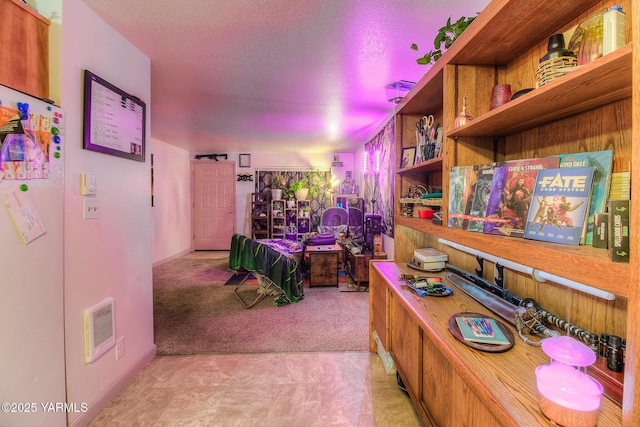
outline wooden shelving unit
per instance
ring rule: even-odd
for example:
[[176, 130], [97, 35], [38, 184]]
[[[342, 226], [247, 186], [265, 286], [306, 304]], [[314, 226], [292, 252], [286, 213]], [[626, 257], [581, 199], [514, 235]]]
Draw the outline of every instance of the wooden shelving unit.
[[[593, 0], [581, 0], [567, 3], [493, 0], [443, 56], [436, 62], [396, 107], [396, 161], [394, 218], [395, 262], [400, 263], [410, 260], [414, 248], [431, 246], [448, 253], [450, 263], [470, 271], [478, 267], [475, 257], [442, 244], [441, 239], [615, 294], [616, 300], [608, 301], [549, 282], [539, 283], [526, 275], [505, 269], [505, 286], [517, 295], [536, 299], [539, 305], [568, 319], [579, 327], [598, 334], [604, 332], [628, 338], [622, 425], [640, 425], [640, 395], [637, 360], [640, 331], [627, 317], [640, 315], [640, 267], [633, 251], [640, 251], [640, 245], [632, 240], [631, 264], [613, 263], [605, 250], [556, 244], [477, 233], [447, 227], [449, 171], [452, 166], [467, 166], [502, 161], [588, 151], [614, 150], [614, 172], [632, 170], [632, 181], [640, 179], [638, 168], [629, 168], [640, 161], [640, 99], [635, 88], [640, 85], [640, 54], [632, 46], [638, 43], [639, 11], [630, 0], [619, 2], [627, 16], [627, 46], [583, 66], [494, 110], [489, 110], [491, 89], [495, 83], [510, 83], [513, 92], [536, 86], [535, 68], [547, 50], [548, 37], [568, 30], [612, 4]], [[415, 123], [424, 115], [432, 114], [444, 127], [444, 155], [440, 158], [402, 169], [399, 165], [403, 147], [415, 147]], [[431, 221], [402, 215], [402, 205], [411, 202], [407, 197], [408, 190], [414, 185], [435, 186], [443, 190], [444, 225], [435, 225]], [[396, 348], [398, 370], [414, 377], [414, 360]], [[467, 108], [473, 120], [458, 128], [453, 127], [463, 99], [467, 98]], [[412, 397], [417, 408], [421, 404], [422, 380], [415, 376], [416, 388]], [[492, 280], [494, 264], [485, 262], [485, 279]], [[638, 186], [632, 186], [632, 206], [640, 203]], [[469, 369], [463, 361], [452, 368], [459, 373]], [[632, 210], [632, 226], [640, 223], [640, 216]], [[409, 306], [409, 323], [416, 312]]]
[[286, 204], [285, 200], [271, 200], [271, 226], [270, 230], [271, 234], [271, 238], [276, 239], [285, 239], [286, 227], [287, 223], [286, 221], [285, 210]]
[[[296, 209], [297, 215], [295, 219], [296, 228], [297, 232], [297, 239], [301, 241], [311, 232], [311, 219], [309, 214], [310, 206], [310, 200], [296, 200]], [[308, 212], [305, 214], [304, 212]]]
[[262, 239], [270, 237], [270, 205], [269, 201], [270, 193], [266, 192], [251, 193], [251, 210], [252, 232], [252, 239]]
[[[524, 1], [508, 2], [494, 1], [485, 9], [468, 29], [399, 104], [396, 115], [398, 158], [402, 148], [415, 145], [411, 123], [424, 114], [440, 115], [445, 128], [445, 153], [443, 157], [397, 171], [396, 215], [400, 214], [407, 188], [436, 176], [442, 180], [445, 225], [448, 202], [448, 171], [452, 166], [480, 164], [495, 161], [574, 152], [613, 149], [616, 155], [615, 170], [627, 170], [631, 156], [630, 107], [632, 92], [632, 47], [631, 43], [492, 111], [488, 108], [491, 85], [497, 79], [503, 82], [513, 78], [522, 87], [535, 86], [534, 60], [522, 60], [528, 55], [539, 57], [546, 49], [546, 37], [540, 37], [539, 25], [553, 33], [566, 30], [599, 9], [598, 2], [584, 1], [576, 8], [559, 7], [550, 23], [540, 17], [539, 12], [545, 13], [549, 6], [531, 5]], [[520, 240], [507, 245], [513, 254], [534, 251], [536, 258], [546, 260], [545, 271], [564, 277], [577, 277], [587, 285], [613, 292], [621, 296], [629, 295], [625, 285], [630, 268], [606, 262], [606, 254], [585, 247], [550, 249], [529, 241]], [[468, 242], [471, 247], [483, 246], [483, 251], [503, 257], [505, 240], [500, 237], [453, 232], [444, 228], [427, 230], [435, 236], [454, 234], [454, 238]], [[463, 127], [453, 128], [453, 121], [457, 113], [454, 106], [464, 96], [475, 99], [472, 103], [474, 119]], [[567, 271], [566, 265], [585, 266], [593, 261], [595, 265], [617, 273], [618, 281], [602, 280], [602, 275]], [[513, 19], [526, 19], [535, 30], [520, 28], [508, 38], [503, 37], [503, 27], [513, 30]], [[554, 262], [544, 255], [549, 250], [560, 257], [563, 263]], [[410, 222], [406, 227], [420, 231], [423, 224]], [[575, 131], [586, 121], [590, 123], [587, 129]], [[489, 40], [494, 40], [500, 47], [488, 46]], [[408, 257], [400, 250], [400, 259]], [[401, 217], [397, 223], [406, 224]], [[604, 136], [605, 130], [613, 134]], [[512, 51], [517, 46], [520, 51]]]

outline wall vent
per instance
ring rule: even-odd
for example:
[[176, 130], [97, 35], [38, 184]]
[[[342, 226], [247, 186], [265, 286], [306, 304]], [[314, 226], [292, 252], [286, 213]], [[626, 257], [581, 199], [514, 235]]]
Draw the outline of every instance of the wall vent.
[[91, 363], [101, 356], [114, 346], [116, 341], [115, 336], [115, 312], [114, 299], [110, 297], [103, 301], [89, 308], [84, 311], [85, 360], [85, 363]]

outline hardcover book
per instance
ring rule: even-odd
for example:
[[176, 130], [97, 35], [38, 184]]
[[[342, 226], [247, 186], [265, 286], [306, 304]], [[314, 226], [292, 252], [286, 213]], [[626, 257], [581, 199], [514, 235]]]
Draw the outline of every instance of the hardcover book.
[[465, 185], [465, 166], [453, 166], [450, 171], [449, 202], [449, 207], [448, 226], [454, 228], [462, 228], [464, 212], [466, 208]]
[[506, 344], [510, 344], [510, 342], [493, 319], [464, 317], [456, 317], [456, 322], [464, 339], [467, 341], [489, 344], [494, 344], [499, 345]]
[[495, 169], [483, 231], [488, 234], [494, 234], [515, 237], [524, 237], [525, 227], [536, 179], [538, 171], [559, 167], [559, 157], [547, 157], [508, 161], [505, 165]]
[[494, 175], [494, 169], [499, 164], [495, 163], [479, 165], [478, 168], [474, 193], [469, 215], [467, 226], [467, 231], [481, 232], [483, 231], [484, 221], [486, 215], [492, 183]]
[[465, 168], [465, 192], [463, 197], [465, 198], [465, 206], [463, 220], [461, 228], [468, 229], [469, 220], [475, 193], [477, 181], [477, 177], [479, 169], [479, 165], [473, 165]]
[[581, 244], [592, 245], [594, 236], [594, 221], [596, 212], [605, 212], [607, 200], [611, 183], [613, 162], [613, 150], [606, 150], [604, 151], [564, 154], [560, 155], [560, 168], [571, 167], [594, 167], [595, 171], [593, 181], [593, 186], [587, 223]]
[[445, 268], [446, 267], [446, 263], [447, 262], [443, 261], [423, 262], [418, 260], [414, 257], [411, 262], [416, 266], [423, 270], [428, 270], [432, 271], [441, 270]]
[[419, 248], [414, 250], [414, 257], [416, 261], [423, 262], [446, 262], [448, 259], [448, 255], [445, 253], [437, 250], [433, 248]]
[[562, 168], [542, 170], [538, 171], [535, 188], [533, 193], [534, 199], [526, 222], [525, 238], [544, 241], [572, 245], [578, 245], [581, 239], [583, 227], [586, 225], [591, 197], [593, 179], [595, 168], [590, 167], [582, 168]]

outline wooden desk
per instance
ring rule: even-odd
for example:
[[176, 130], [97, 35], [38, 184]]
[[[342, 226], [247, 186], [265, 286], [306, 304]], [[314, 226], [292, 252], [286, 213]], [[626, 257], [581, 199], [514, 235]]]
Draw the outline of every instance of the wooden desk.
[[309, 256], [310, 271], [309, 280], [309, 286], [334, 286], [338, 287], [338, 270], [340, 257], [342, 250], [338, 244], [331, 245], [317, 245], [309, 246], [305, 249]]

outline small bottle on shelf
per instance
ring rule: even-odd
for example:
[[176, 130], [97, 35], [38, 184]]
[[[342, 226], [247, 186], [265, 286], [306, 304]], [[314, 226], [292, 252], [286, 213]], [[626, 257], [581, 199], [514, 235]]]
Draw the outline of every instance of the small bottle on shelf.
[[608, 353], [609, 334], [603, 333], [602, 333], [600, 337], [599, 352], [600, 356], [605, 357], [607, 357]]
[[623, 372], [623, 360], [622, 341], [619, 336], [611, 335], [609, 338], [608, 352], [607, 359], [607, 367], [611, 370], [615, 372]]
[[599, 338], [597, 334], [593, 333], [589, 335], [589, 346], [595, 354], [597, 359], [599, 355]]

